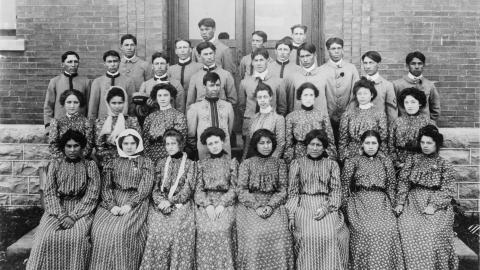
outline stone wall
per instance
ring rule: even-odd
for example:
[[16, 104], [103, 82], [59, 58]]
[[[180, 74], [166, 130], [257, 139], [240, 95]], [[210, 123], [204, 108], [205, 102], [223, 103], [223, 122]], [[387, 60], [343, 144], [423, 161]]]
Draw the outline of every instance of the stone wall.
[[[48, 146], [43, 136], [44, 128], [40, 125], [0, 125], [0, 205], [12, 207], [22, 207], [40, 204], [38, 168], [45, 165], [48, 154]], [[445, 136], [445, 147], [441, 151], [441, 155], [452, 163], [456, 171], [456, 198], [460, 204], [464, 206], [468, 212], [479, 212], [480, 194], [480, 129], [468, 128], [444, 128], [440, 130]]]

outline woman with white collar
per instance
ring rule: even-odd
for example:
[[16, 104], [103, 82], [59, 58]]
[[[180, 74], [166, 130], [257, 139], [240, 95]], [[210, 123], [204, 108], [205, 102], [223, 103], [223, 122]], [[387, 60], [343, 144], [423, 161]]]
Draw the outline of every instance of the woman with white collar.
[[[353, 88], [353, 92], [357, 105], [346, 112], [341, 117], [339, 133], [340, 133], [339, 144], [339, 153], [340, 161], [343, 162], [347, 159], [353, 157], [362, 153], [361, 135], [368, 130], [373, 130], [379, 133], [382, 142], [386, 141], [388, 132], [387, 125], [387, 118], [385, 112], [380, 112], [374, 108], [372, 101], [376, 97], [377, 93], [373, 82], [370, 81], [363, 76], [359, 81], [356, 82]], [[384, 142], [379, 151], [386, 153], [386, 145]]]
[[107, 91], [105, 101], [107, 105], [108, 116], [102, 119], [97, 119], [96, 126], [96, 155], [100, 162], [101, 167], [104, 165], [110, 160], [118, 156], [118, 154], [115, 142], [121, 132], [127, 129], [134, 129], [140, 133], [140, 127], [136, 117], [128, 116], [128, 105], [127, 100], [128, 96], [126, 92], [122, 87], [114, 86]]
[[126, 269], [139, 269], [147, 236], [147, 229], [146, 224], [148, 213], [149, 198], [154, 181], [153, 174], [153, 163], [147, 158], [142, 156], [143, 146], [143, 141], [139, 133], [132, 129], [126, 129], [120, 133], [116, 141], [117, 150], [119, 156], [109, 162], [104, 166], [100, 202], [95, 215], [92, 227], [91, 238], [93, 248], [90, 269]]

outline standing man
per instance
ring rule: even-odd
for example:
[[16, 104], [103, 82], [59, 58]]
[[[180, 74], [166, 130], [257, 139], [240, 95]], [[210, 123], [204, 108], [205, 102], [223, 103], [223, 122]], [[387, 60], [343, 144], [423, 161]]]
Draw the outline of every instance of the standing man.
[[[255, 50], [260, 48], [264, 48], [267, 41], [267, 35], [264, 31], [258, 30], [252, 33], [251, 48], [252, 46], [252, 53], [244, 56], [241, 60], [240, 63], [239, 67], [239, 71], [241, 79], [245, 78], [246, 75], [250, 76], [253, 74], [252, 65], [252, 60], [251, 56]], [[268, 63], [274, 62], [273, 61], [273, 59], [269, 58]]]
[[[437, 121], [440, 115], [440, 97], [438, 91], [435, 86], [433, 82], [423, 77], [423, 72], [426, 58], [420, 51], [410, 52], [406, 57], [406, 65], [409, 71], [409, 73], [401, 78], [393, 82], [395, 91], [398, 97], [403, 89], [413, 87], [418, 89], [425, 93], [427, 99], [427, 103], [421, 112], [423, 114], [429, 115], [430, 119]], [[400, 115], [405, 114], [405, 110], [400, 106]]]
[[296, 62], [289, 61], [293, 46], [291, 40], [286, 38], [282, 39], [277, 41], [275, 47], [276, 60], [269, 64], [269, 69], [272, 75], [282, 79], [295, 72], [299, 69], [299, 66], [294, 63]]
[[88, 114], [89, 118], [98, 119], [102, 119], [108, 115], [108, 111], [106, 101], [106, 92], [113, 86], [118, 86], [124, 89], [128, 96], [128, 100], [125, 100], [125, 103], [128, 108], [129, 115], [134, 116], [134, 112], [132, 104], [132, 96], [135, 91], [135, 86], [134, 81], [119, 72], [120, 56], [118, 52], [110, 49], [109, 51], [105, 52], [103, 56], [104, 65], [106, 69], [106, 74], [95, 79], [92, 84], [88, 107]]
[[[232, 76], [235, 76], [236, 72], [236, 65], [233, 59], [233, 57], [229, 49], [229, 47], [215, 38], [216, 22], [211, 18], [203, 18], [198, 24], [198, 25], [202, 39], [206, 42], [210, 42], [215, 45], [216, 49], [216, 54], [215, 61], [218, 66], [231, 73]], [[202, 62], [197, 49], [194, 52], [194, 61]]]
[[353, 87], [356, 81], [359, 80], [359, 74], [356, 68], [353, 64], [344, 61], [343, 40], [337, 37], [327, 39], [326, 46], [330, 59], [320, 67], [320, 71], [326, 82], [326, 94], [328, 111], [335, 138], [337, 144], [339, 137], [339, 129], [340, 119], [342, 115], [346, 110], [349, 104], [354, 100]]
[[[45, 128], [49, 128], [52, 118], [60, 118], [66, 114], [64, 107], [60, 105], [60, 96], [65, 90], [74, 89], [79, 90], [85, 97], [87, 101], [90, 95], [91, 81], [87, 78], [78, 76], [78, 70], [80, 57], [75, 51], [68, 51], [61, 55], [61, 65], [63, 72], [50, 80], [47, 90], [44, 105], [44, 122]], [[80, 113], [86, 116], [87, 110], [86, 106], [80, 109]]]
[[296, 65], [300, 65], [300, 61], [297, 54], [298, 54], [298, 49], [301, 45], [305, 43], [307, 36], [306, 37], [307, 30], [307, 26], [299, 24], [297, 24], [291, 27], [291, 31], [292, 35], [291, 35], [293, 42], [293, 47], [292, 52], [290, 55], [290, 61], [296, 64]]
[[387, 115], [388, 123], [392, 123], [398, 116], [398, 111], [397, 106], [396, 97], [393, 84], [385, 79], [380, 75], [378, 71], [381, 60], [381, 56], [378, 52], [374, 51], [369, 51], [361, 56], [363, 69], [366, 75], [367, 79], [374, 82], [377, 95], [373, 101], [373, 103], [378, 111], [383, 112]]
[[218, 98], [221, 91], [221, 77], [215, 72], [209, 72], [204, 75], [202, 79], [204, 87], [205, 95], [200, 102], [192, 104], [187, 113], [188, 136], [187, 141], [188, 147], [192, 150], [198, 149], [198, 156], [200, 160], [206, 158], [208, 155], [208, 148], [200, 143], [200, 136], [207, 127], [217, 127], [222, 129], [226, 135], [224, 149], [231, 157], [230, 137], [229, 137], [233, 130], [234, 118], [234, 113], [232, 105], [228, 102]]
[[215, 61], [216, 49], [215, 45], [209, 42], [202, 42], [197, 45], [196, 50], [203, 65], [202, 69], [193, 75], [190, 81], [190, 84], [187, 93], [187, 100], [186, 104], [187, 110], [190, 105], [203, 99], [205, 95], [205, 84], [203, 80], [206, 73], [215, 72], [220, 78], [220, 90], [218, 97], [229, 102], [233, 105], [237, 104], [238, 99], [234, 79], [231, 74], [231, 73], [218, 66]]
[[136, 55], [136, 51], [137, 41], [136, 37], [130, 34], [126, 34], [121, 37], [121, 49], [123, 56], [121, 59], [120, 68], [120, 73], [133, 80], [135, 87], [135, 91], [138, 91], [142, 83], [152, 77], [151, 70], [147, 62], [141, 59]]
[[197, 72], [202, 69], [203, 64], [196, 62], [192, 61], [191, 57], [192, 53], [191, 42], [188, 40], [183, 39], [175, 40], [175, 53], [178, 58], [178, 64], [170, 66], [168, 72], [173, 79], [180, 81], [181, 85], [183, 86], [184, 90], [188, 89], [191, 77]]

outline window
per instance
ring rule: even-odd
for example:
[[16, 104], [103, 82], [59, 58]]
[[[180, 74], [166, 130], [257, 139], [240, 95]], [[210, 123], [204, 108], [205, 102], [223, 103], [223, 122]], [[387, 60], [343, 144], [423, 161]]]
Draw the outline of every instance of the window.
[[0, 0], [0, 51], [25, 51], [25, 41], [22, 39], [16, 39], [16, 0]]

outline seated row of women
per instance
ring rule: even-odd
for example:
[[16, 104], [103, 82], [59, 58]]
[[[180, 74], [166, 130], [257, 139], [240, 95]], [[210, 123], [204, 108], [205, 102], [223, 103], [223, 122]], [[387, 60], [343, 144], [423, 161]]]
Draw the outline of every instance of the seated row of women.
[[293, 160], [288, 169], [284, 161], [273, 156], [277, 145], [276, 135], [267, 129], [259, 129], [252, 135], [248, 158], [240, 164], [227, 156], [223, 146], [226, 135], [220, 128], [208, 127], [201, 136], [201, 141], [208, 149], [210, 156], [197, 162], [189, 160], [182, 150], [185, 138], [179, 131], [170, 128], [162, 136], [167, 156], [155, 164], [143, 155], [143, 139], [137, 131], [130, 129], [121, 132], [115, 142], [119, 156], [104, 164], [101, 179], [95, 162], [81, 157], [88, 141], [82, 133], [70, 129], [60, 138], [59, 149], [66, 157], [50, 163], [45, 194], [45, 211], [35, 238], [27, 269], [456, 269], [458, 262], [453, 249], [453, 212], [450, 204], [453, 194], [453, 173], [451, 165], [437, 154], [444, 139], [435, 126], [429, 125], [420, 130], [417, 140], [421, 151], [408, 157], [397, 180], [391, 159], [379, 151], [382, 144], [381, 135], [375, 130], [365, 130], [360, 139], [362, 154], [346, 160], [342, 174], [336, 161], [328, 157], [329, 138], [324, 131], [316, 129], [309, 131], [302, 142], [307, 154]]

